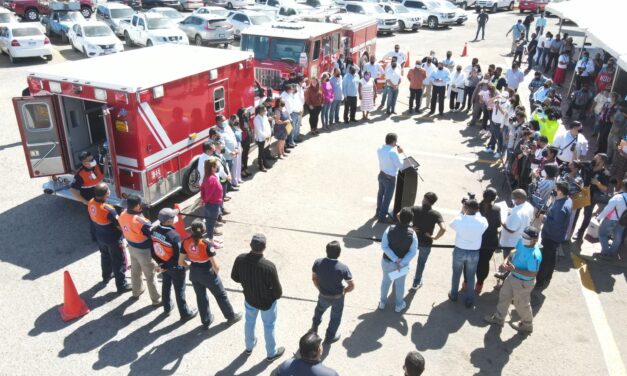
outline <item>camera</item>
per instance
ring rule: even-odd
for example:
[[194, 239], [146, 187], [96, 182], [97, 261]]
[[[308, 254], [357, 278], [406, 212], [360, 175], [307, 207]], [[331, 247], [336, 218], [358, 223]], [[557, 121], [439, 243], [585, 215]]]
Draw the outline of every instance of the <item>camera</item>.
[[474, 200], [476, 199], [476, 195], [474, 193], [468, 192], [467, 195], [467, 197], [463, 197], [461, 201], [461, 202], [464, 206], [468, 200]]

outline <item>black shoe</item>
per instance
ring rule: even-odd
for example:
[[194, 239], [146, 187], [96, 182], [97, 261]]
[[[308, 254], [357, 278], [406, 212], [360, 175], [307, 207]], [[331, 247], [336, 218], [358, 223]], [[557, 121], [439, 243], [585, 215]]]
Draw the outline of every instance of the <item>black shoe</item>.
[[235, 313], [233, 317], [227, 320], [227, 324], [230, 325], [232, 325], [236, 323], [242, 319], [242, 313], [238, 312], [239, 313]]
[[436, 111], [430, 111], [428, 114], [428, 116], [430, 116], [436, 113], [434, 112]]
[[245, 349], [244, 352], [247, 356], [248, 355], [252, 354], [252, 352], [254, 348], [257, 344], [257, 338], [255, 338], [253, 345], [254, 346], [250, 349]]
[[197, 316], [198, 312], [197, 309], [192, 309], [194, 310], [191, 310], [190, 314], [187, 315], [183, 317], [181, 317], [180, 321], [182, 322], [186, 322]]
[[258, 170], [261, 172], [267, 172], [268, 170], [264, 167]]
[[473, 301], [466, 301], [465, 303], [465, 307], [468, 308], [472, 308], [474, 305]]
[[448, 298], [453, 302], [457, 302], [458, 297], [457, 299], [455, 296], [455, 299], [449, 291], [448, 296]]
[[102, 286], [104, 286], [108, 285], [109, 281], [113, 278], [112, 274], [111, 276], [103, 278], [103, 280], [101, 282]]
[[341, 336], [340, 334], [336, 334], [333, 338], [330, 338], [326, 337], [324, 341], [326, 343], [334, 343], [340, 340]]
[[208, 330], [210, 326], [214, 321], [214, 315], [212, 314], [208, 322], [202, 324], [203, 329]]
[[117, 294], [122, 294], [128, 292], [132, 290], [132, 287], [128, 284], [122, 287], [123, 288], [118, 288], [117, 292], [119, 293]]
[[287, 154], [291, 153], [291, 150], [287, 149], [286, 149], [283, 151]]
[[237, 187], [230, 186], [232, 187], [228, 188], [228, 191], [237, 191], [235, 192], [239, 191], [239, 188]]
[[347, 127], [349, 124], [349, 122], [348, 121], [344, 121], [344, 123]]
[[276, 349], [278, 350], [277, 351], [275, 355], [267, 358], [266, 359], [267, 362], [272, 362], [278, 359], [284, 354], [285, 350], [285, 348], [284, 347], [280, 347]]

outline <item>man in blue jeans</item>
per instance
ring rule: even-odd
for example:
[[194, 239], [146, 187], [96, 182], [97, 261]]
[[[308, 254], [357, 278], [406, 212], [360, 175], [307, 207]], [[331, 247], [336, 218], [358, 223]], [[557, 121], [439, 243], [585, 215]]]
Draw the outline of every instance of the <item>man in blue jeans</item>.
[[393, 223], [393, 219], [389, 216], [389, 208], [394, 192], [396, 184], [396, 177], [403, 163], [399, 154], [404, 152], [397, 144], [397, 135], [394, 133], [387, 133], [385, 140], [385, 145], [381, 146], [377, 151], [380, 171], [378, 177], [379, 187], [377, 197], [377, 202], [376, 217], [380, 223]]
[[[340, 244], [336, 240], [327, 244], [326, 249], [327, 257], [317, 259], [312, 268], [312, 280], [319, 292], [318, 301], [313, 318], [312, 331], [318, 333], [318, 328], [322, 320], [322, 316], [327, 309], [331, 307], [330, 321], [325, 336], [325, 342], [332, 343], [336, 342], [341, 338], [337, 331], [341, 321], [344, 305], [344, 295], [354, 289], [354, 283], [352, 279], [352, 275], [348, 267], [338, 260], [341, 252]], [[344, 286], [343, 281], [346, 281], [347, 286]]]
[[456, 232], [455, 245], [452, 266], [453, 271], [452, 278], [452, 288], [448, 295], [451, 301], [456, 302], [458, 298], [459, 290], [459, 284], [462, 272], [464, 271], [467, 285], [471, 287], [466, 289], [465, 300], [465, 306], [470, 309], [474, 304], [475, 290], [472, 286], [475, 286], [475, 277], [483, 234], [488, 227], [488, 222], [479, 212], [479, 203], [474, 199], [465, 199], [461, 213], [450, 223], [450, 227]]
[[[422, 206], [414, 206], [411, 208], [413, 216], [413, 230], [417, 233], [418, 243], [418, 256], [416, 274], [411, 289], [415, 290], [423, 286], [423, 281], [422, 275], [431, 250], [432, 243], [443, 236], [446, 230], [442, 215], [437, 211], [432, 208], [438, 199], [437, 195], [433, 192], [426, 192], [422, 201]], [[435, 236], [433, 235], [436, 224], [439, 228], [438, 232]]]
[[[627, 208], [627, 179], [623, 179], [623, 184], [620, 193], [612, 197], [601, 213], [596, 217], [601, 223], [599, 230], [599, 239], [602, 249], [600, 253], [594, 253], [593, 257], [611, 260], [615, 258], [622, 242], [625, 228], [620, 222], [621, 217]], [[611, 235], [612, 239], [611, 245], [609, 241]]]
[[250, 242], [251, 252], [239, 255], [234, 262], [231, 275], [232, 280], [242, 285], [245, 299], [245, 354], [250, 355], [257, 342], [254, 332], [257, 316], [260, 312], [264, 327], [264, 333], [267, 356], [266, 361], [271, 362], [279, 358], [285, 353], [285, 347], [276, 347], [276, 338], [275, 327], [277, 315], [277, 301], [282, 295], [282, 287], [280, 283], [275, 265], [264, 257], [263, 253], [266, 247], [266, 237], [262, 234], [255, 234]]
[[410, 208], [403, 208], [397, 216], [400, 223], [387, 228], [382, 237], [381, 246], [384, 253], [381, 261], [383, 276], [381, 286], [381, 293], [379, 305], [379, 310], [384, 310], [386, 306], [390, 286], [394, 283], [395, 299], [395, 312], [400, 313], [406, 308], [406, 304], [403, 299], [404, 297], [404, 285], [407, 272], [396, 279], [392, 280], [390, 274], [395, 271], [402, 271], [403, 268], [407, 268], [412, 258], [416, 255], [418, 243], [417, 237], [414, 231], [410, 226], [412, 219], [412, 212]]

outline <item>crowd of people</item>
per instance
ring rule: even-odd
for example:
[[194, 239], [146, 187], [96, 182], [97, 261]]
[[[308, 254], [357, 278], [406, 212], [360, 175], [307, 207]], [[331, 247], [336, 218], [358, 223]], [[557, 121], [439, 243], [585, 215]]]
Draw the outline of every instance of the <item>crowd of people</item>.
[[[208, 329], [214, 320], [206, 291], [210, 290], [229, 325], [245, 318], [245, 352], [250, 355], [257, 343], [254, 325], [259, 314], [263, 323], [267, 361], [274, 361], [284, 354], [285, 348], [277, 345], [275, 326], [282, 289], [275, 265], [264, 257], [266, 238], [261, 234], [253, 235], [250, 252], [236, 257], [230, 278], [243, 286], [246, 313], [237, 312], [230, 302], [219, 275], [220, 266], [214, 250], [222, 247], [220, 228], [229, 212], [223, 205], [250, 174], [248, 158], [252, 144], [256, 143], [258, 171], [267, 172], [270, 159], [285, 159], [303, 139], [300, 125], [307, 114], [311, 136], [318, 136], [320, 120], [324, 131], [356, 121], [358, 105], [364, 121], [371, 121], [371, 112], [380, 111], [395, 115], [402, 79], [409, 83], [407, 114], [444, 115], [447, 96], [449, 112], [469, 115], [468, 127], [481, 127], [480, 136], [489, 140], [485, 152], [502, 161], [512, 189], [513, 208], [507, 214], [495, 203], [499, 192], [489, 187], [478, 201], [474, 196], [464, 198], [461, 212], [448, 225], [455, 233], [449, 300], [456, 302], [462, 295], [465, 306], [472, 308], [489, 273], [489, 264], [496, 250], [503, 250], [503, 262], [495, 274], [500, 281], [499, 301], [494, 313], [484, 319], [491, 324], [503, 325], [512, 300], [521, 320], [515, 327], [522, 333], [532, 332], [531, 296], [549, 286], [561, 245], [574, 237], [581, 242], [592, 220], [598, 221], [601, 250], [593, 256], [609, 260], [616, 258], [627, 222], [627, 106], [622, 96], [610, 90], [616, 70], [616, 59], [596, 55], [591, 61], [587, 50], [577, 60], [572, 37], [547, 31], [544, 15], [535, 20], [535, 33], [530, 33], [534, 14], [512, 25], [511, 67], [505, 70], [491, 63], [484, 70], [476, 57], [466, 68], [454, 61], [450, 51], [440, 60], [434, 51], [409, 67], [407, 54], [397, 45], [378, 62], [375, 56], [364, 55], [359, 63], [341, 56], [331, 71], [309, 79], [293, 72], [276, 98], [268, 98], [249, 115], [244, 108], [228, 118], [219, 114], [198, 159], [196, 174], [205, 220], [195, 220], [186, 239], [175, 228], [180, 214], [174, 209], [162, 208], [154, 225], [142, 215], [142, 197], [128, 196], [126, 209], [119, 215], [106, 201], [110, 190], [102, 181], [103, 165], [87, 152], [79, 155], [82, 165], [72, 186], [75, 196], [87, 205], [93, 235], [101, 252], [102, 280], [105, 285], [113, 278], [119, 293], [131, 291], [134, 299], [144, 293], [143, 274], [153, 306], [162, 306], [167, 315], [173, 310], [172, 289], [182, 322], [199, 315], [202, 325]], [[396, 134], [388, 134], [378, 153], [379, 167], [376, 217], [380, 223], [389, 224], [381, 239], [382, 280], [378, 309], [386, 310], [389, 289], [393, 286], [397, 314], [405, 311], [405, 283], [413, 258], [418, 258], [411, 291], [423, 287], [423, 275], [433, 243], [448, 231], [441, 214], [434, 207], [439, 197], [433, 192], [425, 193], [420, 205], [401, 209], [396, 216], [388, 212], [402, 160]], [[301, 359], [290, 359], [277, 368], [276, 375], [337, 375], [321, 363], [322, 343], [338, 342], [345, 296], [356, 287], [349, 267], [338, 260], [342, 251], [338, 242], [328, 243], [325, 257], [313, 262], [312, 281], [319, 294], [310, 327], [299, 343]], [[423, 373], [425, 362], [420, 354], [411, 351], [404, 360], [405, 375], [414, 376]], [[187, 270], [196, 296], [198, 310], [188, 307], [185, 294]], [[528, 101], [521, 100], [519, 89], [532, 70]], [[588, 161], [591, 147], [582, 130], [590, 126], [597, 150]], [[318, 334], [324, 313], [330, 309], [330, 320], [323, 339]], [[131, 285], [125, 281], [126, 264], [124, 246], [131, 257]], [[483, 11], [477, 17], [483, 39], [489, 16]], [[575, 90], [569, 95], [565, 79], [572, 73]], [[163, 275], [161, 292], [156, 288], [155, 273]], [[583, 221], [574, 232], [583, 208]]]

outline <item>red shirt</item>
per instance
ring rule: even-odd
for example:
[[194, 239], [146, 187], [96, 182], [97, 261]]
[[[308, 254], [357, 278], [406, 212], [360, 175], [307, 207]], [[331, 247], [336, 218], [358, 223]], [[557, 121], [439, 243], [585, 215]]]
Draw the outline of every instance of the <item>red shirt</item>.
[[610, 72], [606, 71], [601, 71], [597, 76], [596, 81], [596, 85], [599, 92], [609, 88], [611, 85], [613, 78], [614, 74]]
[[201, 187], [201, 198], [204, 204], [222, 204], [223, 194], [223, 190], [222, 186], [219, 181], [218, 177], [214, 174], [204, 178], [203, 184], [202, 182]]

